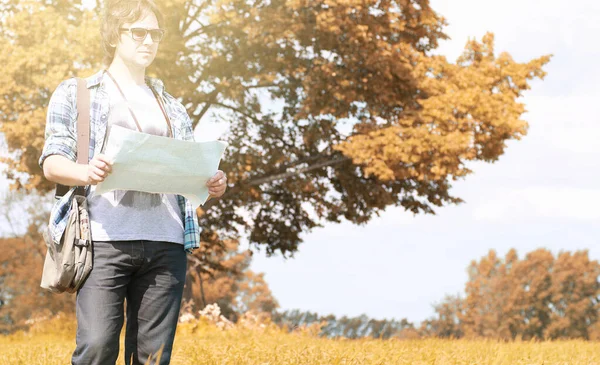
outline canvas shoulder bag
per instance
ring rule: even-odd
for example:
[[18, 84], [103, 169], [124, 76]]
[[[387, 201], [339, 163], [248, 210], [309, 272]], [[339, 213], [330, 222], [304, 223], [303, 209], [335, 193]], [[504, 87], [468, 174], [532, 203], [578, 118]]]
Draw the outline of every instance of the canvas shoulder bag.
[[[93, 247], [91, 238], [89, 216], [85, 190], [85, 186], [80, 186], [75, 189], [71, 202], [70, 210], [65, 230], [58, 243], [54, 242], [51, 235], [46, 230], [43, 234], [47, 248], [40, 287], [56, 293], [68, 292], [73, 293], [79, 289], [92, 270], [92, 259]], [[84, 79], [77, 78], [77, 109], [78, 113], [77, 122], [77, 164], [87, 164], [89, 156], [90, 128], [90, 94]], [[70, 188], [57, 184], [56, 196], [63, 195]]]

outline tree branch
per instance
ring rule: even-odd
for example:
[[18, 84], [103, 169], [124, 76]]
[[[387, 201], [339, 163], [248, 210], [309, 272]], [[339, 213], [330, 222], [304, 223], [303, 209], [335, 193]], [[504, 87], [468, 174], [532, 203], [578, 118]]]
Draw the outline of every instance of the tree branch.
[[191, 25], [196, 19], [198, 15], [205, 7], [209, 2], [210, 1], [204, 1], [202, 5], [204, 6], [199, 6], [192, 3], [190, 3], [190, 9], [192, 5], [193, 6], [196, 6], [195, 12], [192, 15], [188, 16], [189, 21], [184, 21], [184, 24], [181, 29], [182, 34], [182, 36], [185, 32]]
[[192, 128], [195, 128], [196, 126], [210, 107], [214, 102], [218, 96], [220, 89], [218, 86], [217, 88], [210, 93], [206, 101], [205, 100], [205, 104], [199, 114], [195, 116], [196, 121], [193, 123]]
[[222, 106], [222, 107], [230, 109], [245, 116], [246, 117], [254, 121], [255, 123], [260, 124], [261, 122], [259, 119], [252, 115], [238, 108], [224, 104], [220, 102], [213, 102], [214, 105]]
[[270, 182], [277, 180], [283, 179], [313, 170], [351, 160], [351, 158], [345, 156], [341, 156], [327, 161], [323, 161], [310, 166], [293, 171], [283, 173], [264, 177], [253, 179], [246, 184], [251, 185], [258, 185]]
[[[320, 162], [310, 166], [293, 171], [271, 175], [270, 173], [264, 176], [251, 179], [246, 182], [241, 182], [232, 188], [227, 190], [225, 194], [220, 197], [219, 199], [224, 199], [238, 193], [243, 189], [249, 186], [253, 186], [271, 182], [277, 180], [284, 179], [320, 168], [337, 164], [351, 160], [351, 158], [345, 156], [341, 156], [329, 160]], [[205, 212], [217, 202], [217, 199], [213, 199], [207, 202], [201, 207]]]
[[187, 255], [188, 259], [194, 263], [194, 265], [192, 269], [194, 270], [199, 267], [200, 267], [200, 272], [204, 271], [203, 270], [203, 264], [201, 260], [195, 256], [191, 255]]
[[185, 41], [186, 42], [193, 38], [194, 37], [200, 35], [204, 33], [211, 28], [213, 28], [223, 23], [225, 22], [222, 22], [216, 23], [205, 25], [204, 25], [198, 21], [198, 22], [201, 26], [197, 29], [190, 33], [182, 37]]
[[280, 84], [275, 83], [271, 83], [269, 84], [265, 84], [253, 85], [245, 86], [245, 89], [264, 88], [277, 87], [280, 87]]
[[[261, 124], [263, 122], [262, 121], [238, 108], [231, 106], [218, 102], [214, 102], [213, 104], [227, 108], [239, 113], [248, 118], [252, 120], [257, 124]], [[298, 155], [298, 149], [295, 145], [291, 144], [283, 139], [282, 137], [277, 135], [278, 136], [272, 136], [281, 142], [285, 146]]]

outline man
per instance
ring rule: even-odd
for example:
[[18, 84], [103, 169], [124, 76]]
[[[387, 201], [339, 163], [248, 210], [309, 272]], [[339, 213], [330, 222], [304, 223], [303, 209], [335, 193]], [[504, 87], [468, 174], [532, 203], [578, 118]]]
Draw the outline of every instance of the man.
[[[144, 364], [164, 345], [160, 363], [169, 365], [186, 274], [186, 254], [199, 246], [199, 229], [194, 207], [182, 196], [171, 194], [154, 194], [130, 191], [119, 191], [94, 195], [95, 186], [111, 173], [111, 161], [100, 152], [104, 141], [108, 122], [128, 126], [141, 132], [185, 140], [194, 140], [191, 120], [182, 104], [166, 92], [161, 81], [146, 77], [145, 70], [153, 62], [164, 33], [162, 15], [153, 0], [108, 0], [102, 25], [102, 34], [105, 62], [109, 67], [86, 79], [90, 95], [90, 160], [88, 165], [76, 164], [76, 80], [72, 78], [61, 83], [51, 97], [47, 117], [45, 145], [39, 163], [49, 181], [69, 186], [91, 185], [87, 193], [93, 245], [93, 270], [76, 295], [77, 324], [76, 347], [72, 357], [72, 364], [115, 364], [119, 350], [119, 337], [124, 321], [124, 300], [127, 300], [125, 352], [125, 364]], [[63, 233], [73, 188], [53, 208], [50, 229], [55, 240]], [[227, 178], [220, 169], [207, 183], [211, 197], [221, 197], [225, 191]]]

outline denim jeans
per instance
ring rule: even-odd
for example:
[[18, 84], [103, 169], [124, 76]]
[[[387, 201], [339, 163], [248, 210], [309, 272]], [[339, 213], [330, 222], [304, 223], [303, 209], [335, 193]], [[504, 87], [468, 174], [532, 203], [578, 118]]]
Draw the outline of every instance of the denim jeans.
[[170, 360], [186, 274], [187, 259], [183, 246], [175, 243], [151, 241], [114, 241], [110, 242], [94, 241], [93, 246], [93, 268], [89, 276], [77, 293], [76, 302], [77, 327], [76, 348], [72, 357], [72, 365], [112, 365], [116, 363], [119, 351], [119, 338], [124, 322], [124, 300], [126, 300], [125, 365], [144, 364], [152, 356], [151, 364], [155, 364], [154, 354], [164, 345], [160, 365], [168, 365]]

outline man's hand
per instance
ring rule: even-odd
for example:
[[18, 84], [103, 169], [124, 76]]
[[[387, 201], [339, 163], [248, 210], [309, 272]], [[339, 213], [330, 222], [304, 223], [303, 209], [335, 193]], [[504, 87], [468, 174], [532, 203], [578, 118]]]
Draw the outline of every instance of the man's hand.
[[87, 167], [86, 176], [86, 185], [96, 185], [104, 180], [112, 171], [112, 162], [103, 154], [96, 154], [93, 158], [89, 163]]
[[214, 176], [207, 181], [206, 185], [209, 189], [209, 197], [213, 197], [217, 198], [223, 195], [227, 187], [227, 178], [224, 172], [219, 169]]

